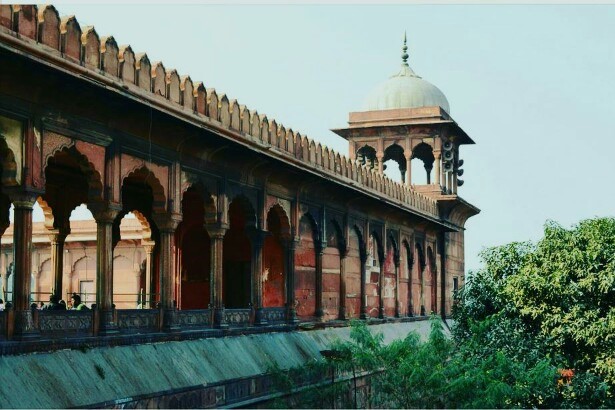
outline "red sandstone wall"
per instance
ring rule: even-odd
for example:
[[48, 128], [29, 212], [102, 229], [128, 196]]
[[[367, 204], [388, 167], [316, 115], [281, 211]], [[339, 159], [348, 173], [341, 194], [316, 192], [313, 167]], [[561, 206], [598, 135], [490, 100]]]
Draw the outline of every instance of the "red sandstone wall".
[[265, 240], [263, 247], [263, 307], [283, 307], [285, 304], [285, 285], [284, 250], [277, 237], [273, 236], [268, 236]]
[[340, 271], [340, 262], [339, 251], [336, 247], [328, 246], [325, 250], [323, 256], [323, 307], [325, 320], [332, 320], [338, 317], [339, 309]]
[[306, 216], [301, 219], [299, 229], [300, 241], [296, 248], [295, 255], [295, 298], [296, 310], [298, 317], [303, 318], [310, 317], [315, 315], [315, 250], [312, 227]]
[[360, 301], [361, 271], [361, 264], [359, 246], [359, 239], [355, 230], [351, 229], [350, 231], [348, 247], [348, 253], [346, 259], [346, 314], [347, 318], [358, 318], [360, 314]]
[[395, 276], [394, 253], [393, 248], [389, 247], [388, 251], [385, 256], [384, 271], [384, 285], [383, 292], [385, 315], [391, 317], [395, 315], [395, 294], [396, 280]]

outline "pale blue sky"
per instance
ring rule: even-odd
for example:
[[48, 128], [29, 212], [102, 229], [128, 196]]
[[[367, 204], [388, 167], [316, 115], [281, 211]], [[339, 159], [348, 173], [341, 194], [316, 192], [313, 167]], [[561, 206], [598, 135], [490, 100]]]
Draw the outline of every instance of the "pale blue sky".
[[401, 40], [405, 29], [408, 34], [410, 65], [421, 76], [439, 87], [450, 101], [451, 115], [478, 144], [462, 147], [466, 183], [458, 193], [483, 210], [480, 215], [468, 221], [466, 236], [466, 268], [479, 267], [477, 254], [482, 247], [541, 237], [543, 222], [550, 218], [567, 226], [583, 218], [614, 215], [615, 199], [611, 175], [615, 146], [615, 6], [511, 6], [345, 5], [327, 6], [293, 5], [286, 6], [130, 5], [95, 6], [66, 4], [58, 7], [61, 14], [75, 14], [82, 25], [95, 24], [99, 35], [113, 35], [119, 44], [131, 44], [134, 51], [147, 51], [151, 61], [162, 60], [167, 68], [172, 67], [254, 109], [345, 154], [348, 144], [328, 129], [345, 126], [348, 112], [359, 110], [368, 91], [399, 68]]

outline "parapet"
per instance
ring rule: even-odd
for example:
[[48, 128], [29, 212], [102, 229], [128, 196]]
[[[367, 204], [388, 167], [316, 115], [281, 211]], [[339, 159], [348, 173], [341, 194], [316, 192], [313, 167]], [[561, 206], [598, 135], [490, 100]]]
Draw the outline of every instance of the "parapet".
[[99, 36], [94, 27], [87, 26], [81, 27], [74, 16], [60, 17], [53, 5], [9, 5], [1, 4], [0, 9], [0, 38], [3, 42], [10, 40], [15, 44], [35, 46], [35, 51], [57, 61], [62, 58], [62, 65], [73, 64], [98, 80], [105, 80], [107, 85], [132, 93], [141, 99], [156, 102], [156, 106], [172, 110], [226, 135], [233, 134], [262, 150], [272, 152], [289, 160], [295, 165], [307, 167], [327, 177], [379, 197], [432, 219], [440, 220], [437, 201], [360, 164], [256, 111], [252, 110], [212, 88], [206, 88], [202, 82], [193, 82], [189, 76], [180, 76], [176, 70], [168, 68], [161, 62], [150, 62], [145, 53], [135, 53], [129, 45], [119, 45], [112, 36]]

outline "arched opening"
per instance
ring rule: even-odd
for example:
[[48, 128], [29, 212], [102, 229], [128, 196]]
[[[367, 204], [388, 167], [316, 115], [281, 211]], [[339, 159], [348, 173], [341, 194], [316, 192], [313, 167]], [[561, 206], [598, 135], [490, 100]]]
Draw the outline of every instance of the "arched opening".
[[207, 309], [210, 303], [211, 244], [209, 234], [205, 228], [206, 218], [206, 209], [213, 205], [213, 201], [208, 193], [194, 185], [184, 193], [182, 201], [182, 212], [183, 218], [176, 231], [176, 240], [178, 252], [177, 265], [179, 271], [178, 292], [179, 308], [183, 310], [190, 309]]
[[384, 273], [383, 296], [385, 314], [387, 317], [391, 317], [395, 316], [395, 299], [397, 283], [395, 272], [395, 260], [397, 253], [397, 244], [392, 236], [389, 236], [386, 245], [386, 252], [384, 260]]
[[228, 214], [229, 226], [223, 241], [223, 302], [226, 308], [248, 308], [251, 303], [251, 284], [252, 254], [251, 243], [247, 230], [255, 228], [255, 213], [251, 204], [246, 198], [241, 196], [235, 198], [229, 206]]
[[433, 251], [431, 247], [427, 247], [427, 273], [425, 283], [425, 306], [429, 308], [431, 313], [437, 313], [437, 270], [435, 256]]
[[285, 307], [286, 281], [287, 254], [284, 250], [290, 236], [290, 226], [288, 218], [281, 205], [274, 205], [267, 214], [267, 229], [270, 234], [265, 238], [263, 246], [263, 266], [262, 279], [263, 285], [262, 289], [263, 293], [262, 298], [263, 307]]
[[364, 260], [365, 256], [364, 247], [361, 231], [354, 225], [349, 231], [348, 252], [346, 258], [346, 291], [347, 295], [346, 300], [346, 318], [359, 318], [360, 314], [361, 300], [362, 265], [364, 265]]
[[405, 182], [406, 170], [407, 166], [403, 148], [397, 144], [393, 144], [385, 149], [383, 160], [384, 162], [384, 172], [391, 180], [399, 182]]
[[364, 145], [364, 146], [358, 149], [356, 153], [356, 162], [360, 165], [368, 167], [371, 169], [378, 167], [378, 163], [376, 155], [376, 150], [372, 147], [368, 145]]
[[384, 257], [382, 246], [379, 235], [375, 232], [372, 232], [369, 237], [367, 247], [366, 270], [366, 305], [368, 317], [378, 317], [380, 307], [379, 292], [381, 284], [380, 283], [380, 272]]
[[424, 296], [424, 280], [423, 276], [425, 267], [425, 256], [422, 249], [421, 245], [417, 243], [415, 246], [416, 257], [415, 260], [417, 261], [416, 266], [416, 273], [415, 277], [416, 279], [413, 285], [413, 289], [417, 290], [413, 293], [413, 298], [414, 314], [423, 316], [426, 314]]
[[432, 148], [429, 144], [424, 143], [420, 143], [413, 149], [412, 153], [411, 166], [412, 184], [418, 185], [432, 184], [432, 170], [435, 159]]
[[[50, 266], [51, 271], [49, 280], [39, 284], [36, 297], [47, 302], [51, 293], [55, 293], [60, 300], [70, 301], [70, 292], [80, 293], [83, 287], [82, 300], [88, 305], [95, 302], [95, 275], [85, 280], [74, 276], [71, 271], [67, 271], [73, 260], [86, 253], [96, 254], [96, 226], [91, 213], [85, 204], [92, 202], [100, 198], [102, 184], [99, 175], [85, 156], [80, 153], [75, 146], [61, 148], [47, 159], [45, 166], [45, 193], [37, 200], [33, 214], [34, 225], [33, 230], [35, 235], [42, 234], [41, 230], [47, 229], [49, 241], [48, 251], [51, 259]], [[36, 222], [41, 216], [44, 222]], [[73, 281], [77, 281], [77, 285], [73, 287]]]
[[[60, 299], [70, 303], [70, 296], [73, 292], [80, 294], [83, 302], [89, 307], [95, 302], [96, 294], [96, 225], [92, 215], [86, 205], [82, 204], [73, 209], [69, 214], [70, 233], [65, 240], [63, 250], [63, 274], [62, 289]], [[50, 211], [46, 203], [41, 199], [36, 203], [41, 205], [42, 212], [45, 216], [45, 225], [49, 223], [48, 216]], [[46, 288], [47, 292], [54, 287], [54, 279], [52, 274]], [[78, 260], [82, 261], [81, 269], [75, 271], [74, 266]]]
[[341, 299], [340, 290], [340, 268], [340, 251], [344, 246], [344, 237], [342, 231], [338, 222], [330, 219], [326, 233], [326, 247], [323, 253], [323, 265], [322, 269], [323, 273], [323, 294], [322, 298], [325, 321], [338, 318], [340, 308], [339, 304]]
[[73, 292], [80, 294], [83, 302], [89, 307], [96, 302], [96, 254], [91, 252], [85, 248], [80, 256], [76, 249], [74, 255], [75, 259], [71, 266], [71, 273], [67, 284], [66, 293], [69, 296], [64, 298], [65, 302], [70, 302], [70, 296]]
[[403, 248], [402, 259], [400, 262], [400, 267], [401, 269], [400, 276], [406, 280], [400, 282], [400, 304], [402, 311], [408, 316], [413, 316], [414, 312], [412, 295], [413, 293], [413, 277], [412, 272], [414, 260], [410, 245], [405, 239], [403, 242]]
[[314, 317], [316, 312], [316, 249], [318, 238], [317, 226], [313, 217], [309, 214], [305, 214], [300, 218], [299, 225], [299, 234], [300, 240], [295, 251], [295, 282], [294, 286], [295, 292], [295, 304], [297, 315], [300, 319], [306, 320]]
[[[113, 269], [113, 298], [116, 308], [122, 308], [126, 309], [147, 307], [154, 308], [160, 297], [159, 258], [159, 231], [153, 220], [154, 214], [163, 212], [165, 199], [162, 186], [153, 173], [143, 166], [124, 178], [121, 191], [122, 209], [116, 218], [113, 227], [114, 264]], [[117, 256], [122, 256], [126, 259], [118, 259]]]

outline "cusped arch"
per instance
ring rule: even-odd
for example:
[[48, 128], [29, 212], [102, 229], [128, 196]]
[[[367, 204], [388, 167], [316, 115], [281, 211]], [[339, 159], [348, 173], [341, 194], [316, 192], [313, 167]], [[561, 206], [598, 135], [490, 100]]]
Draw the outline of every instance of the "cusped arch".
[[320, 242], [320, 236], [321, 232], [319, 228], [319, 224], [317, 222], [315, 217], [314, 217], [308, 210], [301, 215], [299, 219], [308, 221], [309, 224], [312, 230], [312, 238], [315, 244], [319, 244]]
[[269, 214], [272, 213], [276, 216], [280, 225], [279, 230], [280, 236], [289, 238], [291, 233], [290, 220], [288, 215], [286, 211], [279, 203], [275, 203], [270, 206], [267, 210], [267, 228], [271, 233], [271, 228], [269, 225]]
[[228, 206], [227, 213], [230, 223], [230, 209], [233, 204], [237, 204], [240, 208], [243, 216], [245, 219], [245, 226], [251, 228], [256, 228], [257, 220], [255, 208], [256, 209], [255, 204], [246, 196], [240, 193], [235, 196], [229, 201]]
[[424, 162], [426, 168], [430, 168], [435, 160], [432, 146], [424, 142], [421, 142], [413, 148], [412, 153], [412, 158], [417, 158]]
[[19, 185], [19, 181], [17, 179], [17, 173], [18, 169], [17, 164], [14, 153], [9, 147], [4, 139], [0, 137], [0, 169], [1, 173], [0, 175], [2, 186], [6, 187]]
[[140, 223], [142, 228], [142, 238], [146, 240], [151, 240], [152, 238], [152, 231], [150, 222], [146, 216], [144, 214], [137, 210], [132, 210], [131, 212]]
[[186, 187], [182, 192], [182, 201], [186, 192], [190, 191], [194, 191], [200, 196], [203, 201], [204, 205], [204, 216], [206, 224], [214, 224], [219, 221], [217, 221], [217, 208], [215, 199], [211, 192], [202, 181], [198, 180], [199, 181], [193, 183]]
[[378, 256], [380, 265], [384, 262], [384, 256], [385, 256], [383, 244], [381, 236], [378, 232], [377, 230], [372, 230], [371, 234], [370, 234], [374, 239], [375, 240], [377, 249], [376, 249]]
[[127, 174], [122, 180], [122, 187], [125, 186], [126, 181], [134, 181], [144, 183], [152, 189], [153, 200], [152, 203], [152, 211], [155, 213], [164, 213], [166, 206], [166, 199], [164, 187], [154, 173], [145, 165], [141, 165], [136, 169]]
[[345, 253], [347, 245], [344, 233], [343, 234], [342, 224], [335, 219], [333, 217], [330, 221], [333, 228], [337, 248], [340, 253]]
[[88, 199], [91, 201], [101, 199], [102, 193], [102, 178], [96, 167], [87, 156], [80, 152], [78, 148], [72, 142], [69, 144], [59, 146], [45, 158], [44, 169], [46, 170], [51, 160], [59, 155], [66, 154], [72, 159], [86, 178], [88, 186]]

